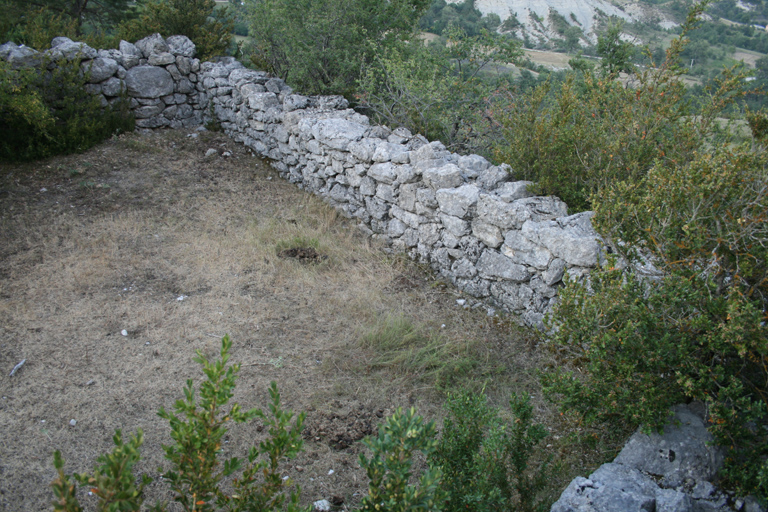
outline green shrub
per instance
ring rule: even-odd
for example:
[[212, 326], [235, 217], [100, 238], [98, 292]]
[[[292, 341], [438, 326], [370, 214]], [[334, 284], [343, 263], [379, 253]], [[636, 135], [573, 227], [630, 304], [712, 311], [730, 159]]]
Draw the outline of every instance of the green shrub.
[[229, 54], [233, 42], [234, 20], [229, 14], [226, 8], [217, 7], [214, 0], [150, 0], [141, 7], [137, 18], [123, 22], [117, 28], [118, 39], [135, 41], [158, 32], [166, 37], [173, 35], [185, 35], [195, 43], [198, 57], [202, 60]]
[[87, 75], [81, 71], [79, 58], [72, 61], [63, 60], [50, 67], [45, 61], [37, 68], [14, 69], [6, 61], [0, 61], [0, 130], [4, 135], [0, 140], [0, 160], [19, 161], [43, 158], [56, 154], [84, 151], [116, 133], [133, 130], [133, 118], [129, 115], [127, 101], [123, 99], [106, 108], [102, 108], [100, 97], [87, 92]]
[[[199, 352], [195, 360], [200, 363], [207, 378], [200, 386], [200, 397], [196, 397], [192, 379], [188, 380], [184, 392], [184, 399], [177, 400], [171, 413], [161, 409], [158, 414], [170, 423], [173, 444], [163, 447], [172, 467], [161, 475], [169, 484], [177, 502], [187, 511], [210, 511], [220, 506], [232, 511], [271, 511], [284, 510], [297, 512], [303, 509], [298, 506], [299, 489], [290, 491], [293, 482], [282, 478], [278, 468], [283, 460], [293, 458], [302, 448], [301, 432], [304, 419], [303, 412], [292, 423], [293, 413], [283, 410], [275, 382], [269, 388], [271, 400], [269, 415], [258, 408], [243, 412], [237, 402], [226, 408], [233, 395], [239, 365], [227, 365], [232, 342], [226, 335], [222, 340], [220, 358], [212, 363]], [[141, 430], [126, 445], [119, 430], [114, 437], [115, 447], [111, 454], [101, 456], [93, 474], [79, 474], [74, 477], [80, 484], [89, 486], [99, 499], [98, 509], [111, 512], [140, 510], [143, 501], [142, 490], [152, 480], [144, 474], [136, 486], [132, 467], [139, 459], [139, 449], [143, 439]], [[219, 460], [222, 438], [226, 435], [228, 422], [244, 422], [260, 417], [268, 427], [270, 436], [267, 440], [250, 449], [246, 461], [234, 457], [223, 461]], [[73, 512], [82, 510], [75, 495], [75, 486], [63, 470], [63, 460], [58, 450], [53, 457], [58, 476], [52, 485], [55, 493], [54, 511]], [[235, 474], [232, 494], [226, 494], [220, 487], [221, 480]], [[166, 510], [166, 504], [156, 504], [152, 510]]]
[[372, 61], [377, 47], [389, 48], [410, 37], [421, 14], [429, 4], [429, 0], [393, 0], [386, 2], [375, 0], [259, 0], [248, 4], [250, 24], [249, 33], [254, 40], [255, 51], [252, 58], [254, 64], [281, 77], [302, 92], [313, 94], [342, 94], [351, 98], [363, 66]]
[[485, 394], [462, 392], [448, 397], [445, 407], [450, 414], [445, 420], [442, 435], [438, 443], [434, 457], [435, 464], [441, 468], [443, 475], [441, 484], [447, 495], [446, 512], [472, 510], [478, 512], [511, 509], [528, 512], [548, 510], [547, 503], [538, 496], [544, 488], [549, 472], [549, 458], [533, 471], [528, 465], [539, 444], [547, 435], [542, 425], [532, 423], [532, 408], [528, 394], [513, 395], [510, 406], [513, 417], [511, 424], [505, 424], [499, 416], [499, 411], [488, 405]]
[[359, 83], [359, 99], [361, 106], [373, 112], [379, 121], [395, 126], [403, 126], [432, 140], [439, 140], [453, 150], [487, 153], [493, 127], [486, 114], [486, 100], [496, 86], [496, 81], [485, 74], [492, 64], [514, 63], [523, 55], [519, 42], [482, 30], [479, 35], [469, 36], [460, 28], [451, 25], [444, 32], [448, 39], [446, 46], [425, 46], [420, 39], [407, 44], [378, 48], [374, 59], [365, 68]]
[[725, 71], [702, 105], [695, 106], [686, 100], [686, 88], [681, 78], [683, 70], [677, 67], [678, 58], [685, 46], [685, 36], [696, 24], [706, 4], [699, 4], [692, 9], [681, 36], [673, 41], [661, 67], [633, 72], [629, 79], [631, 87], [618, 79], [618, 71], [627, 70], [627, 55], [615, 29], [604, 37], [604, 73], [597, 73], [587, 67], [569, 74], [565, 82], [556, 87], [550, 82], [540, 85], [527, 95], [509, 91], [498, 95], [492, 104], [491, 117], [502, 126], [502, 137], [496, 142], [495, 153], [497, 158], [510, 164], [517, 178], [535, 182], [534, 192], [543, 195], [557, 195], [567, 203], [573, 212], [591, 209], [591, 196], [615, 181], [632, 182], [642, 178], [657, 160], [682, 164], [691, 160], [695, 152], [714, 142], [718, 129], [716, 119], [733, 100], [744, 93], [743, 73], [732, 70]]
[[428, 458], [434, 452], [436, 445], [436, 430], [434, 422], [424, 423], [423, 419], [415, 414], [415, 409], [411, 408], [407, 413], [399, 409], [379, 427], [378, 437], [366, 439], [365, 443], [373, 452], [370, 460], [364, 454], [360, 454], [360, 464], [366, 471], [369, 481], [369, 494], [363, 499], [361, 512], [437, 512], [441, 510], [445, 495], [440, 487], [441, 471], [432, 465], [419, 477], [419, 486], [410, 484], [414, 456], [419, 452]]
[[[727, 453], [723, 474], [727, 484], [739, 492], [768, 497], [768, 349], [767, 309], [768, 297], [768, 154], [752, 152], [749, 147], [714, 147], [711, 154], [694, 153], [688, 163], [659, 162], [637, 183], [615, 183], [604, 190], [601, 198], [594, 201], [596, 225], [623, 257], [635, 265], [623, 272], [613, 260], [590, 275], [589, 283], [569, 283], [563, 290], [553, 315], [554, 339], [558, 352], [571, 370], [554, 370], [544, 375], [545, 391], [588, 421], [619, 421], [632, 426], [644, 424], [647, 430], [660, 428], [667, 419], [670, 405], [695, 398], [708, 405], [708, 428]], [[652, 280], [641, 276], [634, 269], [651, 262], [657, 270]]]

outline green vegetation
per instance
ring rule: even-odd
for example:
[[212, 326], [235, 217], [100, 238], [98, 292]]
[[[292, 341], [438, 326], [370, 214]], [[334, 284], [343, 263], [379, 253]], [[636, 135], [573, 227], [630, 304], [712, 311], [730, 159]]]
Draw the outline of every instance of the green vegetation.
[[416, 22], [427, 5], [427, 0], [395, 0], [388, 2], [372, 0], [251, 0], [247, 3], [250, 14], [250, 34], [254, 41], [253, 63], [258, 67], [265, 69], [284, 79], [303, 92], [352, 95], [363, 66], [372, 61], [377, 50], [392, 48], [413, 36]]
[[[472, 509], [480, 511], [512, 505], [525, 512], [546, 510], [546, 503], [536, 499], [546, 480], [548, 464], [531, 473], [528, 463], [546, 434], [543, 426], [532, 423], [532, 408], [527, 395], [513, 395], [510, 405], [514, 418], [508, 425], [500, 419], [498, 411], [488, 406], [484, 395], [462, 392], [449, 397], [445, 407], [449, 412], [442, 437], [438, 440], [435, 422], [426, 422], [412, 409], [405, 412], [400, 408], [379, 427], [377, 436], [364, 440], [372, 455], [361, 454], [359, 460], [369, 479], [369, 493], [362, 500], [360, 511], [434, 512]], [[173, 491], [174, 500], [186, 511], [245, 510], [272, 511], [309, 511], [299, 505], [299, 488], [293, 489], [291, 479], [281, 477], [281, 463], [296, 456], [302, 448], [303, 413], [294, 418], [293, 413], [282, 409], [280, 396], [274, 381], [270, 387], [269, 415], [258, 408], [243, 412], [238, 403], [228, 405], [233, 396], [239, 365], [227, 365], [232, 341], [224, 336], [219, 359], [211, 362], [199, 352], [195, 360], [201, 364], [207, 379], [201, 384], [198, 399], [192, 380], [187, 381], [183, 399], [177, 400], [172, 413], [161, 408], [159, 416], [169, 421], [173, 444], [162, 447], [172, 467], [161, 475]], [[67, 475], [64, 471], [64, 460], [57, 450], [53, 457], [58, 476], [52, 484], [55, 512], [82, 512], [76, 494], [77, 483], [89, 488], [98, 499], [97, 509], [101, 511], [140, 511], [144, 503], [143, 490], [152, 480], [144, 474], [137, 481], [132, 470], [139, 460], [143, 434], [140, 429], [126, 444], [119, 429], [112, 438], [116, 446], [111, 453], [100, 456], [93, 473]], [[230, 422], [246, 422], [257, 417], [266, 423], [269, 437], [249, 450], [247, 462], [236, 458], [220, 460], [222, 442]], [[426, 459], [426, 468], [417, 477], [413, 468], [419, 457]], [[228, 492], [223, 489], [224, 478], [236, 475]], [[156, 503], [150, 510], [167, 510], [167, 503]]]
[[20, 161], [44, 158], [50, 155], [83, 151], [116, 133], [133, 130], [133, 119], [128, 115], [127, 102], [124, 98], [103, 109], [100, 99], [87, 91], [87, 74], [82, 73], [78, 59], [70, 62], [60, 61], [49, 71], [43, 61], [38, 68], [14, 69], [4, 61], [0, 61], [0, 128], [4, 135], [0, 141], [0, 160]]
[[475, 8], [473, 0], [465, 0], [460, 3], [449, 4], [444, 0], [434, 0], [419, 22], [419, 29], [441, 35], [448, 29], [456, 26], [469, 36], [476, 36], [481, 34], [483, 30], [494, 31], [502, 24], [500, 18], [493, 14], [484, 17], [479, 10]]
[[[301, 432], [304, 419], [303, 413], [294, 418], [293, 413], [282, 409], [280, 396], [274, 382], [269, 390], [271, 400], [268, 414], [258, 408], [243, 412], [237, 402], [227, 407], [233, 395], [239, 364], [227, 365], [232, 342], [227, 335], [222, 340], [220, 358], [212, 363], [199, 352], [195, 360], [200, 363], [207, 378], [201, 385], [197, 399], [192, 379], [188, 380], [184, 392], [184, 398], [176, 401], [173, 412], [159, 411], [159, 416], [170, 421], [172, 444], [164, 447], [166, 457], [173, 466], [161, 475], [173, 491], [174, 499], [186, 511], [210, 511], [222, 508], [233, 511], [292, 511], [309, 510], [298, 506], [299, 488], [293, 489], [291, 479], [283, 479], [279, 469], [283, 461], [295, 457], [303, 447]], [[139, 451], [143, 438], [141, 430], [125, 445], [119, 431], [114, 436], [115, 448], [112, 453], [98, 458], [99, 464], [92, 474], [75, 474], [74, 478], [79, 484], [92, 488], [99, 499], [98, 511], [139, 511], [143, 503], [142, 489], [152, 480], [144, 474], [138, 487], [134, 485], [133, 467], [139, 459]], [[235, 457], [220, 461], [221, 444], [229, 422], [245, 422], [258, 417], [268, 426], [269, 438], [249, 450], [246, 462]], [[55, 496], [54, 510], [64, 512], [82, 511], [75, 494], [76, 486], [63, 471], [64, 462], [58, 450], [53, 457], [59, 477], [52, 484]], [[221, 484], [223, 479], [234, 474], [240, 475], [233, 481], [230, 494], [223, 491]], [[166, 510], [167, 504], [157, 503], [151, 510]]]
[[226, 7], [218, 8], [214, 0], [150, 0], [143, 4], [137, 18], [121, 24], [117, 27], [117, 38], [134, 41], [155, 33], [160, 33], [164, 36], [177, 35], [186, 35], [196, 44], [197, 57], [203, 60], [228, 54], [232, 45], [234, 26], [234, 21], [229, 14]]

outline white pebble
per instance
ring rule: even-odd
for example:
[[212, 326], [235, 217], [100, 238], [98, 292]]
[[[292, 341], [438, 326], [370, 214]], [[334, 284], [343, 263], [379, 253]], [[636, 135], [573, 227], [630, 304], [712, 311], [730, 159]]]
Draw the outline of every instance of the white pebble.
[[70, 425], [70, 426], [74, 427], [76, 425], [77, 421], [75, 419], [71, 419], [69, 423]]
[[124, 329], [121, 331], [121, 335], [124, 336], [128, 336], [128, 334], [127, 330]]
[[459, 299], [455, 301], [460, 306], [464, 306], [466, 304], [466, 300], [464, 299]]
[[332, 468], [330, 471], [329, 469], [328, 475], [330, 475], [334, 474], [334, 470]]

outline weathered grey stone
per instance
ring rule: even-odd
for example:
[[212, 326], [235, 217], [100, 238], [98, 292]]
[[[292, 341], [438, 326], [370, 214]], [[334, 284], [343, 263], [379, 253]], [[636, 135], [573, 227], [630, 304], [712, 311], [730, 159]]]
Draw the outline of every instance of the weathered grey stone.
[[465, 217], [473, 206], [477, 203], [479, 196], [479, 190], [477, 186], [468, 184], [455, 188], [446, 188], [436, 190], [435, 195], [440, 209], [443, 213], [461, 218]]
[[309, 99], [308, 97], [296, 94], [289, 94], [291, 95], [286, 95], [283, 101], [283, 109], [287, 112], [306, 108], [309, 104]]
[[154, 53], [161, 53], [170, 52], [170, 48], [166, 41], [159, 33], [155, 33], [136, 42], [135, 46], [141, 51], [143, 58], [149, 59], [150, 55]]
[[584, 220], [589, 221], [591, 215], [577, 214], [577, 215], [553, 221], [534, 222], [529, 220], [524, 223], [520, 232], [522, 236], [535, 244], [545, 247], [555, 256], [564, 260], [569, 264], [585, 267], [591, 267], [597, 264], [597, 259], [599, 251], [598, 235], [590, 225], [585, 224]]
[[178, 55], [175, 60], [175, 64], [180, 73], [184, 76], [188, 75], [191, 71], [191, 62], [189, 57], [185, 57], [180, 55]]
[[477, 185], [486, 190], [493, 190], [498, 185], [510, 179], [509, 173], [506, 170], [496, 166], [493, 166], [481, 172], [477, 179]]
[[581, 477], [574, 480], [563, 493], [560, 498], [551, 508], [551, 512], [612, 512], [616, 511], [629, 512], [654, 512], [656, 508], [656, 497], [657, 485], [648, 477], [636, 470], [619, 464], [604, 464], [587, 479]]
[[469, 222], [457, 217], [440, 212], [439, 217], [446, 230], [457, 237], [462, 237], [470, 232]]
[[542, 277], [543, 281], [546, 285], [551, 286], [562, 280], [566, 267], [566, 264], [564, 260], [557, 258], [555, 258], [549, 265], [548, 269], [542, 273]]
[[162, 67], [148, 66], [143, 65], [131, 68], [127, 73], [125, 81], [129, 95], [141, 98], [157, 98], [170, 94], [174, 92], [174, 83], [169, 72]]
[[384, 163], [373, 164], [368, 171], [367, 175], [380, 182], [387, 184], [392, 184], [397, 178], [397, 174], [395, 166], [389, 162]]
[[436, 200], [435, 194], [434, 190], [427, 188], [418, 188], [416, 194], [417, 199], [418, 203], [423, 205], [429, 208], [437, 208], [438, 204]]
[[506, 236], [501, 251], [502, 253], [516, 263], [522, 264], [535, 267], [540, 270], [546, 270], [552, 258], [551, 252], [545, 248], [535, 244], [521, 235], [519, 231], [509, 231]]
[[285, 83], [282, 79], [278, 78], [272, 78], [264, 83], [267, 90], [272, 93], [279, 94], [284, 87], [286, 87]]
[[195, 57], [196, 51], [196, 46], [187, 36], [179, 35], [174, 35], [167, 38], [166, 42], [170, 52], [174, 55], [189, 58]]
[[673, 489], [660, 489], [657, 490], [655, 497], [656, 505], [656, 512], [693, 512], [693, 507], [690, 497], [684, 493]]
[[519, 218], [519, 209], [502, 200], [498, 196], [491, 194], [485, 194], [481, 193], [478, 198], [476, 212], [476, 219], [481, 222], [495, 226], [506, 230], [512, 228], [519, 228], [523, 221]]
[[42, 54], [36, 50], [22, 45], [18, 46], [11, 42], [9, 42], [0, 46], [0, 57], [8, 62], [12, 67], [17, 68], [35, 66], [42, 64]]
[[434, 223], [426, 223], [419, 225], [418, 230], [420, 243], [428, 247], [431, 247], [441, 239], [441, 225]]
[[129, 69], [139, 64], [139, 62], [142, 57], [142, 52], [133, 44], [122, 39], [119, 44], [119, 50], [122, 57], [117, 61], [127, 69]]
[[245, 85], [241, 91], [241, 92], [245, 100], [247, 100], [249, 107], [254, 110], [265, 111], [273, 107], [279, 106], [279, 102], [277, 97], [274, 93], [268, 92], [251, 92], [251, 90], [246, 90]]
[[387, 232], [390, 237], [396, 238], [402, 236], [405, 232], [407, 228], [406, 224], [399, 219], [394, 217], [389, 223]]
[[523, 282], [530, 279], [530, 275], [524, 266], [514, 263], [510, 259], [494, 250], [488, 249], [483, 252], [478, 261], [477, 267], [482, 276], [489, 278], [500, 278], [515, 283]]
[[441, 167], [429, 169], [423, 171], [423, 179], [425, 183], [434, 190], [451, 188], [455, 188], [461, 185], [464, 182], [461, 171], [455, 164], [447, 164]]
[[486, 159], [481, 156], [472, 154], [474, 155], [466, 155], [459, 157], [458, 166], [471, 177], [477, 177], [482, 172], [489, 168], [492, 165]]
[[93, 59], [98, 57], [98, 52], [86, 44], [81, 42], [74, 42], [66, 38], [56, 38], [59, 42], [55, 47], [46, 52], [55, 61], [62, 60], [60, 59], [72, 60], [79, 58], [83, 60]]
[[396, 203], [396, 194], [394, 186], [382, 183], [378, 183], [376, 191], [376, 196], [389, 203]]
[[409, 163], [409, 153], [407, 147], [400, 144], [395, 144], [387, 142], [380, 142], [377, 146], [372, 157], [373, 162], [382, 162], [405, 163]]
[[660, 477], [665, 487], [675, 487], [682, 484], [686, 477], [698, 482], [713, 480], [723, 461], [722, 454], [717, 448], [709, 445], [713, 439], [702, 419], [691, 411], [688, 406], [680, 405], [673, 408], [674, 415], [661, 434], [652, 433], [648, 435], [638, 431], [630, 439], [615, 460], [615, 462], [636, 468], [646, 473]]
[[312, 128], [312, 134], [318, 140], [334, 149], [345, 151], [351, 142], [357, 141], [361, 139], [367, 130], [367, 126], [344, 119], [324, 119], [317, 122]]
[[407, 225], [412, 228], [417, 228], [423, 223], [424, 219], [418, 215], [405, 210], [397, 206], [392, 206], [390, 209], [390, 213], [393, 217], [397, 218], [402, 221]]
[[501, 199], [506, 202], [511, 202], [516, 200], [530, 197], [533, 195], [527, 190], [528, 186], [532, 184], [532, 182], [526, 181], [517, 181], [513, 182], [508, 182], [502, 183], [495, 188], [494, 193]]
[[356, 158], [360, 161], [367, 163], [372, 161], [372, 157], [378, 142], [376, 139], [366, 137], [358, 141], [350, 142], [348, 146], [348, 151]]
[[504, 240], [504, 237], [502, 236], [501, 229], [496, 226], [483, 222], [480, 220], [476, 219], [472, 221], [472, 231], [473, 235], [489, 247], [492, 248], [498, 248]]
[[88, 82], [93, 84], [102, 82], [107, 79], [114, 76], [118, 69], [118, 63], [115, 59], [97, 57], [99, 58], [84, 62], [81, 66], [84, 72], [88, 78]]
[[151, 65], [161, 66], [165, 66], [171, 64], [175, 65], [176, 59], [174, 55], [169, 52], [163, 52], [159, 53], [152, 53], [148, 58], [148, 63]]
[[126, 86], [124, 81], [116, 77], [112, 77], [105, 81], [102, 85], [102, 91], [105, 96], [110, 97], [115, 97], [120, 95], [126, 90]]
[[134, 109], [133, 113], [136, 119], [142, 119], [149, 118], [155, 116], [159, 114], [164, 110], [162, 107], [149, 105], [150, 106], [144, 106]]
[[411, 153], [410, 158], [412, 163], [428, 160], [439, 160], [444, 158], [448, 153], [442, 143], [436, 141], [425, 145], [416, 150]]
[[372, 217], [379, 220], [383, 219], [387, 214], [389, 210], [388, 206], [385, 202], [380, 199], [373, 197], [366, 197], [365, 202], [366, 208]]

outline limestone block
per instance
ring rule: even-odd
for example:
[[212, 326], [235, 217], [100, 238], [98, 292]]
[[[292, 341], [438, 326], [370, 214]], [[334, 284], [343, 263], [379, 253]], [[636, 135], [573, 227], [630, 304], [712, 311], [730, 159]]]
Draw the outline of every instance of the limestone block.
[[454, 262], [451, 267], [451, 273], [455, 276], [459, 278], [472, 278], [477, 275], [477, 270], [474, 264], [470, 261], [465, 258], [463, 258]]
[[405, 210], [397, 206], [392, 206], [390, 209], [390, 213], [393, 217], [397, 218], [402, 221], [407, 225], [412, 228], [418, 228], [424, 221], [424, 219], [418, 215]]
[[459, 157], [458, 165], [469, 177], [476, 178], [482, 172], [489, 168], [492, 165], [486, 159], [478, 155], [473, 154]]
[[119, 44], [119, 50], [122, 57], [118, 59], [119, 63], [127, 69], [129, 69], [139, 64], [139, 62], [142, 57], [142, 52], [133, 44], [122, 39]]
[[517, 263], [535, 267], [541, 270], [547, 269], [549, 264], [552, 259], [552, 253], [544, 247], [535, 244], [521, 235], [520, 231], [509, 231], [506, 235], [501, 251], [506, 256]]
[[436, 141], [425, 145], [416, 150], [411, 153], [410, 158], [411, 162], [419, 162], [427, 160], [436, 160], [444, 158], [448, 153], [442, 143]]
[[437, 208], [438, 204], [436, 200], [435, 193], [432, 189], [426, 188], [419, 188], [416, 193], [417, 201], [421, 204], [428, 208]]
[[444, 213], [440, 213], [439, 218], [446, 230], [457, 237], [462, 237], [470, 232], [470, 226], [468, 222], [456, 216], [448, 215]]
[[148, 57], [148, 61], [149, 65], [164, 66], [172, 64], [175, 65], [176, 57], [169, 52], [162, 52], [160, 53], [153, 53]]
[[170, 94], [174, 92], [174, 83], [169, 72], [163, 68], [159, 67], [142, 65], [134, 67], [128, 70], [125, 80], [129, 95], [141, 98], [157, 98]]
[[157, 53], [163, 53], [170, 52], [170, 47], [160, 34], [156, 33], [136, 42], [135, 46], [141, 51], [143, 58], [149, 59], [150, 55]]
[[247, 100], [249, 107], [254, 110], [265, 111], [270, 108], [278, 106], [279, 104], [277, 96], [273, 93], [269, 92], [247, 92], [244, 87], [241, 91], [244, 99]]
[[723, 461], [722, 454], [718, 448], [711, 445], [713, 438], [702, 419], [687, 406], [680, 405], [673, 408], [674, 416], [661, 433], [643, 434], [640, 430], [632, 436], [614, 462], [635, 468], [649, 474], [660, 477], [662, 485], [666, 487], [675, 487], [682, 484], [688, 478], [697, 481], [710, 481], [714, 479]]
[[498, 248], [504, 240], [500, 228], [491, 224], [486, 223], [478, 219], [472, 221], [471, 227], [473, 235], [489, 247], [492, 248]]
[[287, 112], [306, 108], [309, 104], [309, 99], [305, 96], [300, 95], [296, 94], [291, 94], [285, 96], [283, 100], [283, 109]]
[[387, 214], [389, 209], [387, 204], [380, 199], [373, 197], [366, 197], [365, 200], [366, 209], [374, 219], [380, 220], [385, 218]]
[[384, 163], [378, 163], [371, 166], [367, 173], [372, 178], [380, 182], [387, 184], [392, 184], [397, 178], [397, 174], [395, 166], [389, 162]]
[[318, 140], [334, 149], [345, 151], [351, 142], [360, 140], [364, 135], [367, 130], [367, 126], [356, 122], [349, 121], [345, 119], [332, 119], [319, 120], [312, 128], [312, 135]]
[[378, 183], [375, 196], [389, 203], [396, 203], [396, 192], [394, 186], [383, 183]]
[[435, 195], [441, 212], [461, 218], [465, 217], [473, 206], [477, 203], [480, 191], [477, 186], [467, 184], [456, 188], [445, 188], [436, 190]]
[[490, 282], [482, 279], [467, 279], [457, 278], [455, 283], [458, 288], [475, 297], [482, 298], [490, 295]]
[[102, 85], [102, 91], [105, 96], [110, 97], [116, 97], [121, 95], [126, 90], [126, 86], [124, 81], [116, 77], [112, 77], [105, 81]]
[[533, 196], [528, 190], [527, 187], [532, 184], [532, 182], [526, 181], [516, 181], [512, 182], [505, 182], [500, 184], [494, 189], [494, 193], [501, 199], [506, 202], [512, 202], [519, 199], [527, 198]]
[[90, 61], [86, 61], [81, 64], [81, 68], [88, 78], [89, 83], [93, 84], [102, 82], [115, 75], [119, 66], [115, 59], [99, 57]]
[[407, 147], [400, 144], [395, 144], [388, 142], [380, 142], [377, 146], [371, 159], [375, 162], [384, 162], [405, 163], [409, 163], [409, 153]]
[[259, 71], [243, 68], [239, 68], [231, 71], [228, 77], [230, 84], [236, 87], [241, 87], [247, 84], [260, 85], [265, 88], [261, 91], [266, 93], [267, 89], [263, 86], [269, 78], [267, 73], [263, 71]]
[[493, 190], [498, 185], [510, 179], [509, 173], [505, 169], [496, 166], [492, 166], [481, 172], [477, 179], [477, 185], [486, 190]]
[[173, 35], [166, 39], [167, 44], [171, 53], [176, 56], [180, 56], [188, 58], [194, 57], [196, 50], [196, 46], [188, 37], [181, 35]]
[[416, 199], [416, 194], [419, 184], [415, 183], [409, 183], [400, 186], [398, 204], [402, 208], [411, 212], [415, 211]]
[[420, 244], [430, 247], [439, 241], [441, 237], [441, 225], [434, 223], [425, 223], [418, 226], [419, 240]]
[[551, 286], [561, 281], [565, 271], [566, 265], [565, 261], [556, 257], [549, 265], [548, 269], [542, 273], [542, 279], [546, 285]]
[[463, 179], [461, 171], [455, 164], [447, 164], [441, 167], [429, 169], [423, 171], [423, 179], [425, 183], [434, 190], [452, 188], [456, 188], [463, 184]]
[[551, 512], [570, 512], [576, 510], [582, 510], [596, 512], [622, 511], [627, 512], [650, 512], [656, 510], [656, 494], [658, 487], [655, 482], [637, 470], [618, 464], [612, 463], [603, 465], [587, 479], [582, 477], [575, 478], [563, 493], [560, 498], [551, 508]]
[[599, 252], [598, 236], [591, 225], [590, 219], [593, 214], [592, 212], [585, 212], [561, 219], [538, 222], [529, 220], [524, 223], [520, 232], [522, 236], [535, 244], [545, 247], [554, 255], [569, 264], [584, 267], [591, 267], [596, 265]]
[[81, 42], [76, 42], [64, 37], [56, 37], [51, 44], [56, 43], [51, 49], [46, 52], [54, 61], [58, 61], [62, 59], [71, 60], [78, 58], [85, 60], [98, 58], [98, 52], [86, 44]]
[[376, 181], [369, 177], [366, 176], [362, 178], [360, 185], [360, 193], [366, 196], [371, 196], [375, 195], [377, 186]]
[[358, 141], [352, 142], [348, 145], [348, 151], [361, 162], [371, 162], [378, 142], [376, 139], [366, 137]]
[[517, 283], [527, 281], [531, 278], [525, 266], [513, 262], [505, 256], [494, 250], [488, 249], [481, 254], [477, 264], [477, 268], [483, 277], [492, 278], [498, 278]]
[[388, 226], [387, 233], [390, 237], [397, 238], [403, 235], [407, 229], [407, 225], [399, 219], [395, 218], [389, 222]]
[[413, 183], [419, 180], [419, 172], [410, 165], [408, 164], [396, 165], [397, 182], [401, 184]]

